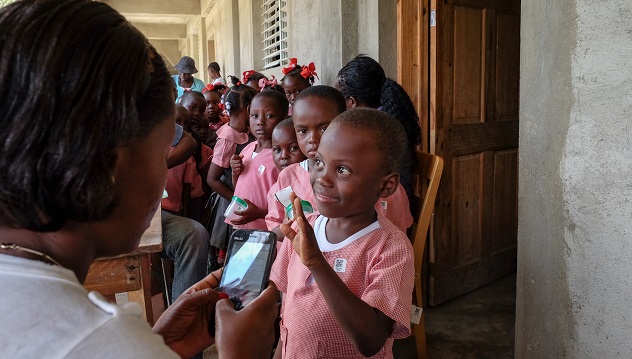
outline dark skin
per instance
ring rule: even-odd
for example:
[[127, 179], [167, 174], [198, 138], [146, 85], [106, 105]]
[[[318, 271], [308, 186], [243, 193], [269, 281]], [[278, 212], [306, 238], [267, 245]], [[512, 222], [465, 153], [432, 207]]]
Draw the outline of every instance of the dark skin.
[[[221, 180], [222, 175], [224, 174], [225, 168], [221, 167], [214, 163], [211, 163], [207, 176], [207, 182], [210, 187], [222, 197], [230, 201], [233, 197], [234, 191]], [[230, 119], [229, 126], [241, 133], [246, 133], [248, 130], [248, 113], [247, 109], [242, 109], [241, 111], [232, 113], [230, 115]]]
[[172, 148], [167, 157], [167, 163], [169, 169], [183, 163], [189, 158], [193, 155], [197, 148], [197, 142], [189, 132], [183, 131], [182, 137], [178, 144]]
[[306, 79], [299, 75], [297, 76], [286, 76], [283, 80], [281, 84], [285, 91], [285, 95], [291, 105], [293, 105], [295, 99], [298, 94], [303, 90], [311, 86], [310, 82]]
[[194, 82], [192, 74], [186, 73], [180, 73], [179, 76], [179, 86], [185, 88], [190, 88], [193, 84]]
[[[396, 172], [374, 171], [381, 165], [382, 155], [374, 145], [375, 141], [367, 131], [333, 124], [325, 133], [316, 159], [317, 163], [311, 174], [311, 179], [320, 213], [329, 218], [326, 226], [327, 240], [331, 243], [339, 243], [377, 220], [377, 215], [373, 206], [380, 197], [385, 198], [395, 192], [399, 183], [399, 176]], [[390, 335], [394, 324], [393, 320], [377, 309], [367, 304], [350, 291], [326, 260], [319, 247], [313, 230], [303, 214], [299, 199], [293, 194], [294, 210], [298, 231], [294, 232], [291, 227], [292, 221], [281, 226], [282, 233], [292, 241], [292, 245], [302, 262], [310, 271], [332, 315], [362, 355], [367, 356], [375, 355], [383, 346]]]
[[[277, 123], [283, 120], [282, 115], [283, 112], [279, 105], [272, 99], [267, 97], [256, 97], [252, 102], [249, 108], [250, 120], [250, 130], [257, 140], [257, 144], [254, 151], [258, 153], [265, 149], [272, 149], [272, 143], [271, 139], [273, 130]], [[252, 203], [247, 199], [243, 200], [249, 205], [244, 211], [235, 211], [235, 214], [242, 217], [230, 223], [239, 225], [248, 223], [259, 218], [265, 218], [267, 212], [267, 208], [260, 208]], [[233, 182], [235, 186], [239, 177], [244, 168], [243, 161], [243, 155], [235, 155], [231, 160], [231, 165], [233, 177]]]

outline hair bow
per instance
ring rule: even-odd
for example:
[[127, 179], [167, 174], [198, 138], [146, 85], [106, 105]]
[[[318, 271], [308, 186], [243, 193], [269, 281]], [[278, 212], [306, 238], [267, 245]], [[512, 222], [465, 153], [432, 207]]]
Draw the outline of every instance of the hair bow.
[[297, 58], [290, 58], [290, 60], [289, 64], [282, 69], [282, 72], [284, 75], [288, 73], [298, 66], [297, 62]]
[[227, 101], [224, 105], [225, 111], [228, 116], [230, 116], [230, 115], [232, 104], [231, 102]]
[[207, 85], [206, 86], [206, 87], [202, 89], [202, 93], [213, 91], [215, 90], [215, 85], [213, 84], [209, 84]]
[[302, 67], [301, 76], [307, 79], [314, 76], [319, 79], [319, 78], [315, 70], [315, 66], [313, 62], [312, 61], [309, 65], [305, 66]]
[[253, 70], [246, 70], [248, 71], [244, 71], [242, 75], [242, 83], [246, 83], [249, 82], [249, 77], [255, 74], [257, 72]]
[[274, 76], [271, 76], [271, 80], [267, 80], [266, 78], [261, 78], [259, 81], [259, 86], [261, 89], [262, 90], [267, 87], [271, 86], [275, 86], [278, 83]]

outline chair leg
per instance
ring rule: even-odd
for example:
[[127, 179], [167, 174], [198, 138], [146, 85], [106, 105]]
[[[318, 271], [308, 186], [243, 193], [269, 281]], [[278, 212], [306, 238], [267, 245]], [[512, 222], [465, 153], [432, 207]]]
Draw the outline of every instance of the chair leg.
[[414, 332], [417, 350], [418, 356], [419, 359], [426, 359], [427, 357], [426, 337], [425, 330], [425, 316], [422, 312], [422, 315], [419, 324], [414, 325]]
[[173, 261], [169, 260], [170, 259], [161, 258], [162, 264], [163, 284], [165, 289], [164, 291], [166, 307], [165, 309], [171, 305], [171, 292], [172, 288], [171, 283], [173, 279]]

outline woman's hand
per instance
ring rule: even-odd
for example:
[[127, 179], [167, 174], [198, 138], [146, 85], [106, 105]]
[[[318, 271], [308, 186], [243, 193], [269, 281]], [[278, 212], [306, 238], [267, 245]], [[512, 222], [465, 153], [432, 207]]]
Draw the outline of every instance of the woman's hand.
[[175, 352], [182, 357], [190, 357], [204, 350], [214, 343], [214, 338], [211, 337], [208, 331], [209, 320], [212, 318], [215, 306], [220, 297], [218, 293], [211, 289], [203, 289], [195, 292], [182, 294], [160, 317], [153, 328], [154, 333], [161, 335], [168, 346]]
[[[313, 228], [308, 222], [304, 214], [300, 200], [294, 193], [290, 193], [290, 199], [292, 200], [293, 204], [294, 217], [295, 219], [281, 225], [280, 228], [283, 234], [292, 241], [292, 244], [295, 251], [299, 256], [302, 262], [306, 267], [310, 268], [316, 263], [324, 261], [324, 257], [318, 245]], [[295, 221], [298, 227], [298, 232], [295, 232], [290, 226]]]
[[240, 311], [235, 311], [233, 304], [228, 300], [220, 300], [216, 307], [216, 346], [220, 359], [252, 358], [270, 359], [275, 337], [275, 322], [279, 313], [279, 293], [274, 283], [270, 282], [267, 288], [255, 299]]
[[240, 216], [239, 218], [231, 221], [231, 224], [236, 225], [242, 225], [253, 221], [260, 218], [265, 218], [267, 212], [267, 208], [262, 208], [258, 207], [248, 200], [247, 199], [243, 199], [248, 205], [246, 209], [242, 211], [234, 211], [235, 215]]

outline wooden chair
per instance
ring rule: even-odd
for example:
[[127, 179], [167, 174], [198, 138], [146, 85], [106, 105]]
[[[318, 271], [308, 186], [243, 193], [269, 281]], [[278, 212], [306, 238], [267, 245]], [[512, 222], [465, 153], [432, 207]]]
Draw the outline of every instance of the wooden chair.
[[[416, 164], [414, 171], [414, 183], [415, 195], [418, 199], [418, 203], [412, 203], [413, 213], [418, 214], [416, 223], [414, 223], [411, 231], [410, 238], [413, 244], [415, 273], [415, 288], [414, 290], [416, 302], [419, 307], [423, 307], [422, 286], [422, 265], [424, 257], [424, 251], [430, 222], [433, 214], [435, 201], [442, 173], [444, 162], [441, 157], [427, 153], [415, 152]], [[419, 358], [426, 358], [426, 344], [424, 316], [423, 311], [419, 324], [413, 326], [413, 333], [415, 337], [417, 348]]]

